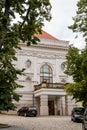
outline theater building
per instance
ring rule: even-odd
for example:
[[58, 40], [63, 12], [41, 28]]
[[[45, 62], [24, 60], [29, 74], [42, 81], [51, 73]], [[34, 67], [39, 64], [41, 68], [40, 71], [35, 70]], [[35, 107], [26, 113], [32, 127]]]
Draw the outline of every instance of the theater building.
[[24, 85], [24, 87], [16, 90], [18, 93], [22, 95], [22, 96], [19, 102], [17, 104], [16, 102], [17, 108], [19, 108], [23, 106], [29, 106], [33, 105], [37, 107], [38, 113], [38, 115], [70, 115], [72, 107], [76, 105], [74, 101], [70, 99], [72, 98], [68, 96], [67, 96], [65, 90], [64, 92], [64, 87], [67, 83], [72, 82], [72, 78], [64, 74], [65, 64], [66, 59], [66, 55], [68, 51], [69, 47], [69, 43], [68, 41], [60, 40], [43, 31], [41, 35], [37, 35], [40, 40], [40, 41], [38, 44], [29, 46], [29, 47], [25, 44], [21, 42], [20, 44], [21, 48], [21, 50], [18, 50], [16, 55], [17, 55], [18, 60], [16, 64], [16, 67], [21, 69], [23, 68], [27, 69], [24, 71], [25, 75], [24, 76], [20, 76], [18, 80], [18, 83]]

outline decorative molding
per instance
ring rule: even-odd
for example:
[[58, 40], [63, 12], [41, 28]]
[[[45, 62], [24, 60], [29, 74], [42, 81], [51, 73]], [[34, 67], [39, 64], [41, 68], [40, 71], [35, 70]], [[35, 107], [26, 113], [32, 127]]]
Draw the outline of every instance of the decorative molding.
[[33, 91], [25, 91], [21, 90], [23, 91], [18, 91], [16, 90], [17, 93], [24, 94], [33, 94], [35, 92]]
[[63, 83], [66, 83], [66, 79], [62, 78], [64, 79], [61, 79], [62, 84]]
[[[37, 45], [32, 45], [30, 46], [37, 47], [45, 47], [48, 48], [46, 47], [59, 48], [63, 48], [64, 50], [65, 46], [67, 49], [69, 46], [69, 41], [59, 40], [54, 40], [41, 38], [40, 40], [41, 41], [36, 44]], [[20, 46], [27, 46], [26, 43], [25, 41], [25, 43], [21, 42], [20, 43], [19, 42]]]
[[64, 61], [61, 65], [61, 70], [64, 71], [65, 67], [65, 63]]
[[60, 78], [67, 78], [68, 76], [64, 74], [65, 75], [59, 75]]
[[54, 59], [58, 58], [56, 59], [65, 59], [65, 55], [62, 53], [53, 53], [53, 54], [50, 52], [43, 52], [34, 50], [34, 51], [27, 50], [27, 51], [22, 50], [18, 52], [18, 55], [27, 56], [37, 57], [42, 58]]
[[26, 67], [29, 68], [30, 68], [31, 64], [31, 61], [28, 59], [26, 62]]

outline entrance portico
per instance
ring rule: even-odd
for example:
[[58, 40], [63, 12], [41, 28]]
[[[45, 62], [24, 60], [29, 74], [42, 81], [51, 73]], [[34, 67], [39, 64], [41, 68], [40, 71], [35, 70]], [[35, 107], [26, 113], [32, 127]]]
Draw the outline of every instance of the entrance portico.
[[[42, 115], [66, 115], [68, 114], [67, 99], [66, 93], [65, 93], [63, 88], [59, 87], [61, 88], [46, 88], [46, 86], [42, 87], [41, 87], [34, 92], [34, 95], [37, 100], [38, 97], [39, 101], [38, 99], [39, 105], [39, 114]], [[44, 85], [46, 85], [45, 83]]]

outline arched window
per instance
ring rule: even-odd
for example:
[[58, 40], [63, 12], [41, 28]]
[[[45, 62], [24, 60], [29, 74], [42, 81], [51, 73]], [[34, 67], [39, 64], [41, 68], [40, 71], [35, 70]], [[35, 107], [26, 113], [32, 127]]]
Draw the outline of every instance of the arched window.
[[40, 79], [41, 83], [44, 82], [48, 83], [52, 83], [53, 81], [53, 75], [51, 67], [47, 65], [43, 65], [40, 70]]

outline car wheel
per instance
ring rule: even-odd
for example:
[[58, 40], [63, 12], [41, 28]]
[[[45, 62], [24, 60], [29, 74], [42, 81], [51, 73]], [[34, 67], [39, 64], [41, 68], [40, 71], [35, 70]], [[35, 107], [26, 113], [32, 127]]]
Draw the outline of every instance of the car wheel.
[[24, 116], [27, 117], [27, 115], [28, 114], [24, 113]]
[[20, 116], [20, 114], [21, 113], [17, 112], [17, 115]]
[[36, 117], [36, 114], [33, 116]]
[[82, 130], [87, 130], [84, 125], [82, 122]]
[[71, 121], [73, 121], [73, 118], [71, 116]]
[[76, 120], [74, 116], [73, 118], [73, 122], [76, 122]]

